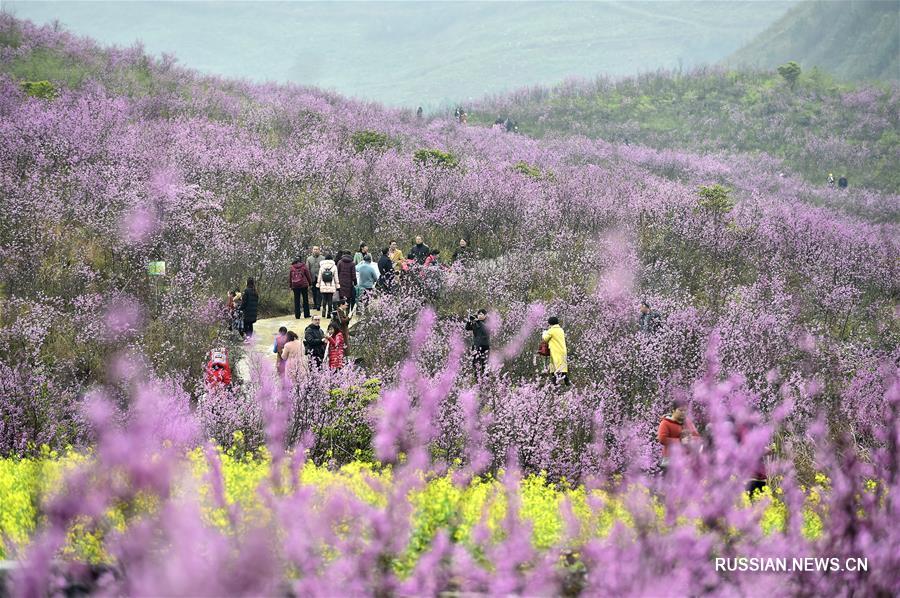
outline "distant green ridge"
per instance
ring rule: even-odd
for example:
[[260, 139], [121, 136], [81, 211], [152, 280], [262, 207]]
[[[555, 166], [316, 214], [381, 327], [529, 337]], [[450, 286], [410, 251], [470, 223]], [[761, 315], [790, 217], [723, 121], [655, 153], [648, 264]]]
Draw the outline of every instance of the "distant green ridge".
[[746, 66], [769, 69], [791, 60], [797, 61], [805, 70], [816, 66], [843, 80], [879, 79], [900, 81], [900, 0], [886, 0], [866, 1], [852, 0], [835, 2], [827, 1], [802, 2], [793, 8], [749, 43], [726, 59], [726, 64], [733, 66]]

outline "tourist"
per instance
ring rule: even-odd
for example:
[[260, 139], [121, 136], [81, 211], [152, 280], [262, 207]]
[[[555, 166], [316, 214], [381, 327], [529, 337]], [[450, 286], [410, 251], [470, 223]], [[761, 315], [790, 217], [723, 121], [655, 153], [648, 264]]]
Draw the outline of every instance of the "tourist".
[[396, 240], [391, 240], [389, 246], [389, 251], [388, 256], [391, 260], [394, 266], [394, 271], [399, 273], [402, 269], [402, 264], [404, 260], [403, 252], [399, 248]]
[[458, 244], [458, 246], [452, 257], [453, 263], [460, 262], [465, 265], [471, 257], [471, 251], [465, 238], [460, 238]]
[[416, 115], [417, 119], [421, 120], [423, 117], [423, 108], [420, 106], [419, 106], [416, 111]]
[[675, 402], [671, 414], [663, 417], [659, 425], [657, 437], [658, 441], [662, 446], [662, 460], [661, 464], [663, 468], [668, 466], [671, 447], [677, 444], [688, 444], [699, 440], [700, 436], [693, 424], [686, 416], [684, 407], [681, 403]]
[[485, 309], [479, 309], [476, 315], [470, 317], [466, 323], [466, 330], [473, 331], [473, 353], [472, 362], [476, 380], [480, 381], [485, 373], [490, 349], [489, 331], [487, 330], [486, 323], [487, 313]]
[[642, 300], [640, 306], [639, 327], [642, 332], [654, 333], [659, 329], [661, 316], [657, 311], [651, 309], [649, 302], [646, 300]]
[[348, 304], [345, 300], [341, 300], [334, 311], [332, 322], [336, 323], [340, 328], [343, 334], [345, 349], [349, 348], [349, 326], [351, 319], [350, 310]]
[[356, 266], [357, 284], [360, 290], [359, 304], [362, 308], [368, 303], [369, 297], [375, 286], [379, 278], [379, 272], [376, 265], [372, 264], [371, 255], [366, 253], [361, 264]]
[[328, 348], [328, 361], [329, 367], [333, 370], [338, 370], [343, 367], [345, 347], [346, 348], [344, 336], [338, 323], [332, 321], [329, 325], [326, 339]]
[[838, 180], [838, 187], [842, 189], [846, 189], [848, 186], [848, 180], [846, 176], [847, 175], [842, 175]]
[[282, 356], [285, 343], [287, 342], [288, 332], [287, 328], [285, 326], [281, 326], [275, 338], [273, 346], [273, 352], [277, 355], [276, 367], [279, 375], [283, 377], [285, 371], [284, 367], [285, 363]]
[[295, 319], [300, 319], [302, 312], [302, 317], [308, 319], [310, 315], [309, 288], [312, 284], [313, 280], [311, 273], [307, 265], [302, 259], [298, 257], [292, 263], [289, 275], [289, 285], [292, 290], [294, 299], [294, 309]]
[[393, 268], [394, 265], [389, 256], [390, 249], [386, 247], [381, 249], [381, 255], [378, 260], [377, 265], [379, 272], [378, 288], [383, 289], [389, 293], [391, 290], [391, 284], [394, 273]]
[[420, 265], [424, 265], [425, 260], [427, 259], [431, 251], [429, 247], [424, 244], [423, 236], [415, 236], [415, 244], [411, 249], [407, 257], [407, 259], [413, 260]]
[[568, 374], [567, 355], [567, 349], [565, 339], [565, 334], [561, 326], [557, 317], [550, 317], [548, 321], [549, 328], [542, 333], [542, 340], [548, 344], [550, 359], [549, 371], [553, 381], [556, 385], [563, 384], [568, 387], [570, 383]]
[[833, 188], [835, 184], [835, 181], [833, 173], [829, 173], [828, 176], [827, 180], [828, 186]]
[[279, 365], [280, 367], [279, 372], [283, 377], [290, 376], [290, 378], [295, 380], [301, 373], [305, 373], [308, 369], [308, 360], [302, 343], [300, 342], [299, 337], [294, 331], [288, 331], [285, 337], [285, 343], [280, 355]]
[[340, 259], [337, 262], [338, 282], [339, 280], [338, 290], [340, 299], [348, 302], [351, 310], [355, 307], [356, 299], [356, 269], [352, 258], [348, 252], [344, 252]]
[[314, 315], [311, 322], [305, 329], [303, 343], [306, 355], [310, 357], [311, 363], [317, 367], [321, 367], [325, 355], [326, 347], [324, 336], [324, 332], [321, 328], [321, 316]]
[[243, 313], [243, 328], [245, 336], [252, 336], [253, 332], [253, 324], [256, 322], [258, 314], [258, 307], [259, 297], [255, 285], [255, 279], [250, 276], [247, 280], [247, 285], [242, 295], [241, 302], [241, 309]]
[[363, 257], [369, 253], [368, 245], [365, 243], [360, 243], [359, 250], [355, 253], [353, 258], [354, 266], [359, 265], [363, 261]]
[[319, 270], [316, 285], [320, 294], [321, 308], [320, 315], [326, 318], [330, 317], [333, 307], [334, 294], [340, 286], [337, 267], [330, 253], [325, 255], [324, 259], [319, 262]]
[[431, 249], [428, 256], [425, 260], [423, 266], [426, 267], [435, 266], [439, 266], [440, 264], [439, 256], [440, 252], [438, 249]]
[[[313, 246], [311, 255], [307, 257], [306, 263], [312, 279], [314, 281], [318, 281], [319, 277], [320, 265], [324, 258], [321, 254], [319, 246]], [[313, 306], [315, 310], [321, 310], [321, 293], [317, 284], [312, 286]]]

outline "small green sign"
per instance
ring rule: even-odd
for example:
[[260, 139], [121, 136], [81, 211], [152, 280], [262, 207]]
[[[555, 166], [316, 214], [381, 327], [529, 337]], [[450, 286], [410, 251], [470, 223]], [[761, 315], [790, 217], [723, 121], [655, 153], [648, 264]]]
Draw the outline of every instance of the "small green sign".
[[165, 276], [166, 272], [166, 265], [165, 261], [152, 261], [148, 263], [148, 272], [149, 276]]

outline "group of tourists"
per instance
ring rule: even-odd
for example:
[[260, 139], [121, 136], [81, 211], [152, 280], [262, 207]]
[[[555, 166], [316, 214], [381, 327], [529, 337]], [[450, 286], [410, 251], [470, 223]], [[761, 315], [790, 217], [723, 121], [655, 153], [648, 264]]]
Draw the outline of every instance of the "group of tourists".
[[494, 122], [493, 127], [503, 130], [507, 132], [518, 132], [518, 125], [516, 121], [510, 119], [508, 116], [504, 118], [504, 117], [498, 115]]
[[[848, 188], [848, 181], [846, 175], [841, 175], [837, 181], [837, 187], [843, 189]], [[834, 189], [835, 185], [835, 178], [833, 173], [829, 172], [827, 178], [828, 186]]]
[[348, 330], [350, 318], [346, 302], [341, 302], [336, 310], [333, 318], [324, 332], [321, 326], [321, 315], [313, 315], [310, 324], [305, 328], [302, 341], [297, 333], [284, 326], [280, 327], [272, 348], [277, 357], [277, 371], [282, 380], [293, 379], [308, 372], [311, 367], [321, 368], [325, 365], [333, 370], [339, 370], [344, 366], [345, 356], [348, 346]]

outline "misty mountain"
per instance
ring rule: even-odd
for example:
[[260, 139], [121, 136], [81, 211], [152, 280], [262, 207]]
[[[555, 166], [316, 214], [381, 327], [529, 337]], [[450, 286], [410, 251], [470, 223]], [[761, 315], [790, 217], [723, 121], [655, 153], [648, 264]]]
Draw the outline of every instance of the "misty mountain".
[[72, 32], [93, 37], [102, 43], [129, 46], [139, 40], [150, 54], [174, 53], [182, 64], [214, 75], [315, 85], [347, 95], [398, 105], [440, 106], [459, 99], [475, 98], [525, 85], [558, 83], [568, 77], [623, 76], [640, 72], [718, 62], [749, 41], [786, 12], [793, 3], [784, 1], [511, 3], [503, 2], [28, 2], [5, 2], [2, 10], [40, 24], [57, 20]]

